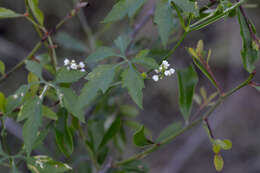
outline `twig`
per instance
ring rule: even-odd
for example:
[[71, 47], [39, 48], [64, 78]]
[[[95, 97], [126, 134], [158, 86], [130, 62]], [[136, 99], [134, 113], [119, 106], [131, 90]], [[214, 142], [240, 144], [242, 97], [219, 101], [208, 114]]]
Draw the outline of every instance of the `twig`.
[[147, 149], [142, 152], [132, 156], [122, 161], [117, 162], [115, 165], [118, 166], [125, 164], [137, 159], [141, 159], [145, 157], [149, 154], [156, 150], [161, 146], [166, 144], [175, 139], [182, 134], [195, 126], [199, 124], [204, 120], [208, 118], [217, 107], [228, 97], [241, 88], [249, 84], [253, 77], [254, 77], [255, 73], [251, 73], [249, 77], [243, 82], [235, 88], [231, 90], [224, 95], [220, 97], [216, 103], [204, 114], [204, 116], [199, 119], [194, 121], [189, 125], [185, 127], [177, 133], [172, 136], [170, 136], [164, 140], [159, 144], [155, 144], [151, 145], [151, 147]]
[[0, 83], [4, 81], [6, 79], [14, 72], [25, 64], [26, 60], [31, 59], [34, 55], [40, 48], [42, 44], [42, 42], [38, 42], [33, 49], [26, 58], [25, 58], [20, 62], [13, 68], [8, 72], [0, 78]]

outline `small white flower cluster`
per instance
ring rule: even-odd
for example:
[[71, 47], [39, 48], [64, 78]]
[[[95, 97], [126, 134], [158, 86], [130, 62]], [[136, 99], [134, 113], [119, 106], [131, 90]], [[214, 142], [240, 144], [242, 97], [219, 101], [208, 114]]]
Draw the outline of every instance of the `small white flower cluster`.
[[160, 65], [158, 69], [155, 69], [155, 71], [156, 75], [153, 75], [152, 79], [156, 82], [160, 79], [161, 79], [165, 76], [170, 76], [174, 74], [175, 72], [176, 71], [172, 68], [169, 69], [170, 65], [168, 62], [169, 61], [164, 60], [161, 65]]
[[64, 62], [64, 64], [67, 68], [67, 70], [71, 70], [69, 69], [76, 70], [80, 70], [81, 72], [85, 72], [85, 65], [83, 61], [82, 63], [82, 61], [77, 64], [75, 60], [71, 60], [71, 62], [69, 59], [65, 59]]

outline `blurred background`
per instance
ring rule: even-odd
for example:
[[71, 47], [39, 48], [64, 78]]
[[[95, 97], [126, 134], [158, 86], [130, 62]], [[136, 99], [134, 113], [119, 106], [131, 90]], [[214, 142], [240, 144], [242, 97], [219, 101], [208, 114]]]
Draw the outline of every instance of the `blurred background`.
[[[260, 100], [260, 93], [251, 87], [247, 86], [229, 98], [214, 112], [209, 121], [214, 128], [213, 132], [216, 138], [224, 139], [228, 138], [234, 143], [231, 151], [222, 152], [225, 163], [223, 172], [230, 173], [260, 173], [260, 167]], [[154, 6], [157, 0], [148, 0], [134, 21], [124, 20], [111, 25], [107, 25], [100, 23], [116, 1], [89, 0], [90, 6], [80, 13], [80, 17], [76, 17], [67, 22], [55, 35], [55, 42], [58, 46], [57, 50], [60, 66], [64, 59], [70, 57], [83, 61], [99, 45], [111, 46], [118, 35], [125, 33], [129, 26], [138, 21]], [[189, 47], [195, 47], [198, 40], [203, 39], [206, 49], [212, 48], [212, 57], [210, 63], [217, 78], [225, 91], [229, 90], [247, 78], [248, 74], [243, 68], [240, 53], [242, 44], [239, 25], [236, 18], [226, 18], [199, 31], [190, 33], [181, 46], [169, 60], [170, 64], [177, 70], [188, 65], [193, 61], [184, 48]], [[187, 173], [216, 172], [213, 163], [213, 154], [210, 142], [204, 129], [200, 126], [190, 130], [166, 146], [150, 155], [145, 160], [150, 167], [150, 173]], [[147, 82], [144, 91], [144, 109], [140, 111], [139, 121], [151, 130], [153, 137], [157, 137], [161, 130], [173, 122], [182, 118], [178, 107], [178, 93], [177, 74], [156, 83], [151, 80]], [[8, 71], [28, 54], [40, 39], [30, 23], [23, 19], [13, 19], [11, 20], [0, 20], [0, 58], [6, 65]], [[44, 11], [46, 28], [53, 28], [74, 6], [76, 0], [40, 0], [40, 8]], [[145, 48], [155, 47], [160, 44], [156, 27], [153, 21], [149, 21], [138, 33], [137, 38]], [[22, 67], [4, 82], [0, 84], [0, 91], [8, 95], [14, 92], [22, 83], [26, 83], [27, 71]], [[24, 0], [1, 0], [0, 6], [22, 13], [25, 11]], [[260, 7], [245, 9], [248, 15], [255, 25], [258, 33], [260, 33]], [[198, 93], [201, 86], [205, 87], [209, 95], [214, 89], [206, 78], [197, 70], [200, 78], [196, 93]], [[130, 135], [126, 156], [137, 151], [131, 142]], [[260, 66], [258, 62], [255, 81], [260, 83]], [[258, 0], [249, 0], [248, 4], [260, 4]], [[13, 139], [11, 145], [16, 146], [17, 140]], [[91, 38], [86, 36], [89, 31], [93, 34]], [[202, 0], [198, 2], [205, 5], [207, 1]], [[46, 50], [42, 49], [37, 54], [45, 53]], [[173, 47], [174, 42], [169, 44], [168, 48]], [[198, 106], [194, 103], [194, 111]], [[8, 138], [15, 138], [12, 134]]]

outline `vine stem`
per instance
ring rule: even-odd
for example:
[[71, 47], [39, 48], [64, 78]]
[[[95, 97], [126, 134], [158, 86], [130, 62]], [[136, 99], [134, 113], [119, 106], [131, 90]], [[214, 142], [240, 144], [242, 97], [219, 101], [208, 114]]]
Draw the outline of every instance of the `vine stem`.
[[164, 145], [172, 141], [187, 131], [201, 123], [210, 116], [215, 109], [228, 97], [240, 89], [246, 86], [250, 83], [253, 78], [255, 74], [255, 72], [254, 72], [250, 74], [250, 75], [246, 80], [239, 85], [233, 89], [224, 94], [225, 95], [220, 96], [216, 103], [201, 117], [198, 119], [194, 121], [189, 125], [180, 130], [179, 132], [167, 138], [160, 143], [151, 145], [151, 147], [147, 149], [142, 152], [132, 156], [122, 161], [119, 161], [114, 164], [114, 166], [119, 166], [130, 162], [135, 160], [144, 158], [145, 157], [149, 154], [153, 152], [163, 145]]
[[41, 41], [37, 43], [33, 49], [28, 55], [26, 58], [25, 58], [14, 67], [8, 72], [0, 78], [0, 83], [2, 82], [7, 78], [15, 71], [25, 64], [26, 60], [28, 60], [32, 58], [37, 51], [41, 48], [42, 43]]

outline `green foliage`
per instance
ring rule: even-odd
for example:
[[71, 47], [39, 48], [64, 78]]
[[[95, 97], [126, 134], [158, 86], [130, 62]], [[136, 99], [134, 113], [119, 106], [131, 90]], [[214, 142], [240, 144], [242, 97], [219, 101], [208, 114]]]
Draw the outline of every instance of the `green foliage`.
[[161, 39], [164, 46], [166, 46], [167, 43], [170, 36], [177, 24], [176, 25], [176, 20], [168, 3], [168, 1], [164, 0], [162, 0], [158, 2], [154, 16], [154, 21], [157, 25], [159, 34]]
[[112, 139], [120, 129], [121, 125], [121, 121], [120, 118], [116, 118], [114, 122], [111, 125], [104, 135], [100, 143], [98, 148], [100, 149], [105, 145], [106, 145], [108, 141]]
[[42, 65], [34, 61], [30, 61], [32, 60], [26, 62], [26, 66], [27, 70], [31, 72], [37, 76], [38, 78], [42, 79]]
[[7, 18], [13, 18], [20, 17], [23, 15], [19, 14], [18, 14], [13, 11], [9, 9], [4, 8], [0, 8], [0, 19]]
[[95, 52], [88, 56], [86, 60], [84, 61], [87, 63], [91, 63], [100, 61], [105, 59], [109, 57], [117, 56], [117, 54], [114, 50], [114, 49], [107, 47], [99, 47]]
[[144, 126], [141, 126], [135, 133], [133, 137], [133, 141], [136, 146], [141, 147], [142, 147], [153, 144], [153, 142], [151, 140], [147, 139], [145, 135], [145, 131]]
[[38, 135], [38, 131], [41, 125], [42, 121], [42, 111], [41, 100], [37, 97], [33, 97], [27, 104], [31, 107], [25, 110], [28, 112], [24, 112], [24, 116], [22, 115], [23, 118], [25, 116], [27, 120], [26, 121], [23, 127], [23, 135], [25, 148], [27, 152], [27, 153], [29, 156], [33, 148], [33, 144], [34, 144], [36, 140]]
[[162, 142], [169, 137], [174, 136], [182, 129], [182, 124], [180, 122], [176, 122], [174, 123], [173, 123], [164, 129], [162, 131], [156, 140], [156, 143], [158, 143]]
[[[86, 21], [82, 25], [87, 37], [86, 42], [76, 39], [66, 32], [58, 32], [62, 25], [77, 14], [82, 23], [81, 9], [86, 7], [88, 3], [81, 1], [62, 19], [51, 29], [39, 7], [39, 0], [25, 0], [26, 13], [22, 15], [5, 8], [0, 8], [0, 19], [22, 17], [31, 23], [39, 35], [39, 41], [28, 55], [12, 69], [6, 72], [5, 62], [0, 61], [0, 82], [2, 82], [19, 68], [24, 65], [29, 72], [27, 78], [27, 85], [22, 85], [13, 93], [6, 98], [4, 93], [0, 92], [0, 112], [1, 124], [8, 116], [23, 125], [22, 133], [24, 143], [19, 152], [9, 154], [9, 146], [6, 139], [7, 128], [2, 124], [0, 151], [0, 165], [9, 166], [12, 173], [18, 173], [18, 162], [23, 161], [27, 163], [27, 168], [34, 173], [93, 172], [124, 173], [132, 172], [145, 173], [149, 171], [148, 167], [139, 160], [145, 157], [162, 146], [169, 143], [177, 137], [193, 127], [204, 122], [204, 126], [209, 136], [214, 154], [214, 164], [217, 171], [223, 170], [224, 162], [220, 152], [232, 149], [232, 142], [227, 139], [215, 139], [207, 117], [229, 96], [248, 84], [260, 89], [252, 80], [254, 75], [255, 65], [259, 57], [259, 47], [260, 43], [256, 34], [256, 29], [243, 11], [241, 5], [245, 0], [234, 3], [228, 0], [222, 0], [210, 3], [208, 6], [199, 4], [194, 0], [160, 0], [147, 13], [141, 13], [137, 21], [135, 17], [145, 3], [145, 0], [118, 0], [102, 22], [109, 23], [121, 20], [127, 16], [131, 19], [124, 22], [125, 31], [119, 34], [113, 39], [114, 35], [109, 36], [110, 41], [109, 46], [105, 46], [109, 40], [103, 40], [103, 36], [109, 31], [110, 24], [106, 24], [102, 30], [93, 32]], [[223, 92], [210, 67], [211, 49], [206, 53], [202, 39], [198, 43], [196, 49], [191, 48], [187, 49], [194, 63], [217, 90], [208, 94], [204, 86], [200, 87], [199, 94], [195, 94], [195, 88], [198, 82], [198, 76], [192, 65], [186, 68], [178, 69], [179, 107], [186, 124], [184, 128], [181, 122], [175, 121], [163, 128], [155, 141], [152, 140], [152, 132], [136, 120], [139, 113], [137, 106], [143, 109], [143, 90], [146, 84], [153, 85], [151, 78], [160, 85], [160, 79], [165, 79], [174, 73], [175, 69], [168, 69], [169, 65], [167, 61], [179, 47], [188, 34], [194, 31], [199, 30], [225, 17], [238, 16], [243, 44], [241, 54], [244, 67], [251, 74], [246, 80], [230, 91]], [[65, 49], [69, 49], [74, 53], [87, 53], [88, 57], [84, 60], [89, 66], [85, 69], [89, 72], [69, 69], [67, 65], [59, 66], [61, 51], [57, 52], [56, 43]], [[66, 161], [73, 165], [73, 169], [66, 164], [55, 160], [60, 157], [57, 152], [53, 152], [54, 159], [48, 156], [32, 155], [33, 149], [39, 149], [41, 153], [50, 154], [44, 144], [51, 139], [55, 141], [57, 145], [53, 151], [57, 149], [66, 157]], [[153, 18], [162, 44], [151, 39], [142, 36], [140, 30]], [[115, 158], [124, 158], [128, 137], [133, 132], [133, 143], [144, 150], [126, 159], [116, 161]], [[197, 113], [191, 118], [193, 99], [198, 103]], [[125, 97], [127, 91], [135, 105], [130, 105]], [[78, 158], [78, 153], [85, 157]], [[44, 53], [37, 55], [39, 50]], [[179, 19], [182, 29], [178, 23]], [[167, 49], [168, 42], [170, 50]], [[84, 167], [80, 167], [83, 163]]]
[[221, 171], [222, 171], [224, 164], [224, 162], [222, 156], [220, 154], [216, 154], [214, 157], [214, 163], [216, 170], [220, 172]]
[[145, 0], [120, 0], [119, 2], [114, 5], [112, 9], [109, 13], [105, 18], [103, 22], [108, 23], [108, 22], [112, 22], [123, 19], [127, 14], [129, 17], [133, 17], [133, 16], [142, 5], [144, 4]]
[[57, 74], [55, 82], [58, 83], [71, 83], [76, 82], [86, 74], [85, 72], [82, 72], [78, 70], [68, 70], [64, 67], [60, 69]]
[[0, 74], [3, 75], [5, 74], [5, 63], [4, 65], [3, 61], [0, 60]]
[[41, 26], [42, 24], [43, 26], [44, 20], [44, 16], [41, 10], [40, 10], [38, 6], [39, 2], [38, 0], [27, 0], [31, 10], [32, 10], [32, 12], [34, 16]]
[[185, 14], [191, 15], [189, 14], [191, 14], [197, 17], [199, 16], [199, 9], [197, 5], [196, 6], [196, 1], [184, 0], [169, 0], [172, 2], [176, 4], [184, 13]]
[[71, 129], [68, 126], [68, 122], [67, 124], [68, 118], [68, 113], [65, 108], [61, 108], [58, 113], [59, 121], [57, 121], [55, 129], [56, 142], [60, 151], [67, 157], [69, 157], [72, 153], [74, 149], [73, 138]]
[[54, 160], [50, 157], [48, 156], [42, 155], [40, 156], [35, 156], [31, 158], [29, 158], [27, 162], [28, 167], [32, 173], [61, 173], [69, 171], [73, 170], [72, 169], [69, 165]]
[[122, 79], [123, 87], [126, 87], [128, 90], [128, 92], [131, 97], [137, 105], [141, 108], [143, 107], [142, 100], [143, 102], [143, 95], [142, 90], [145, 86], [144, 85], [144, 81], [142, 77], [138, 71], [131, 65], [131, 66], [124, 70], [124, 71], [122, 74]]
[[188, 122], [192, 106], [194, 93], [196, 85], [198, 82], [198, 78], [196, 72], [191, 64], [190, 66], [185, 69], [178, 71], [178, 75], [179, 93], [179, 103], [181, 112], [186, 122]]
[[258, 61], [259, 57], [259, 50], [257, 45], [257, 49], [254, 45], [256, 40], [255, 41], [252, 37], [252, 34], [249, 27], [253, 24], [249, 23], [248, 19], [245, 18], [239, 10], [237, 10], [239, 25], [240, 23], [240, 32], [243, 42], [243, 47], [241, 51], [241, 54], [244, 67], [249, 73], [252, 73], [254, 71], [256, 62]]

